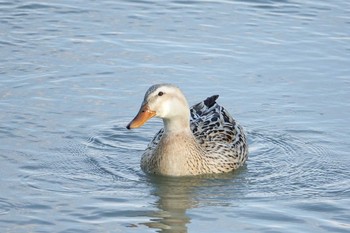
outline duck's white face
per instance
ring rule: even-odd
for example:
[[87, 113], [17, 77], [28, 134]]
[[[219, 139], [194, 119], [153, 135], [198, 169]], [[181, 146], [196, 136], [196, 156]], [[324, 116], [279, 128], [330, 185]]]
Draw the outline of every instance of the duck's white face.
[[189, 116], [189, 108], [186, 100], [180, 89], [173, 85], [165, 84], [163, 85], [155, 85], [149, 88], [145, 95], [144, 100], [138, 113], [133, 120], [129, 123], [127, 127], [128, 129], [141, 127], [146, 121], [155, 116], [166, 120], [170, 120], [175, 118], [182, 117], [187, 120]]

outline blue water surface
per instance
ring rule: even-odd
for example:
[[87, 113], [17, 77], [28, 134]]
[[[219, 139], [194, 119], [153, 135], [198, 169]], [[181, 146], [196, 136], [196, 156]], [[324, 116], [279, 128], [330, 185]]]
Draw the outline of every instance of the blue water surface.
[[[0, 4], [0, 185], [0, 232], [346, 232], [350, 232], [350, 135], [349, 130], [350, 106], [350, 3], [346, 1], [257, 0], [131, 1], [89, 1], [76, 0], [40, 1], [2, 0]], [[190, 104], [194, 104], [213, 94], [220, 94], [218, 102], [227, 108], [244, 127], [248, 135], [250, 154], [246, 166], [232, 173], [214, 176], [179, 178], [149, 176], [143, 173], [139, 166], [141, 154], [162, 123], [159, 119], [153, 119], [140, 129], [128, 131], [125, 127], [137, 112], [145, 92], [150, 85], [164, 82], [176, 84], [183, 90]]]

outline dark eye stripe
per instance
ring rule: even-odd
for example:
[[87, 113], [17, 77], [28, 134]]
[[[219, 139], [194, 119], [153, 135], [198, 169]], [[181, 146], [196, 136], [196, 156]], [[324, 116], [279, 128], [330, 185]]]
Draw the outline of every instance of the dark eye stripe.
[[160, 91], [158, 94], [158, 96], [161, 96], [165, 93], [161, 91]]

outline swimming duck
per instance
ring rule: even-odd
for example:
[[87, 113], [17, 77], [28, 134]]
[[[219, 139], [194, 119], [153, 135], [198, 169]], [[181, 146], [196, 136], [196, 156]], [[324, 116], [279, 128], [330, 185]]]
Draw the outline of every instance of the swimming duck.
[[153, 117], [157, 117], [163, 120], [164, 128], [159, 131], [148, 145], [141, 159], [141, 167], [144, 172], [148, 173], [172, 176], [186, 176], [230, 172], [242, 166], [246, 160], [248, 155], [248, 148], [245, 135], [243, 129], [230, 115], [225, 108], [216, 103], [218, 95], [212, 96], [190, 108], [184, 95], [177, 86], [170, 84], [158, 84], [150, 87], [145, 94], [140, 110], [133, 120], [127, 126], [128, 129], [141, 127], [146, 121]]

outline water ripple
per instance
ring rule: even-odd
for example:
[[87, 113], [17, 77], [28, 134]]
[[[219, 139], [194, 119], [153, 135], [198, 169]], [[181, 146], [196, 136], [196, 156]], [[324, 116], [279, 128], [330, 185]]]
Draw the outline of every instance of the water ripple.
[[14, 208], [14, 206], [10, 201], [5, 198], [0, 198], [0, 216], [4, 214], [8, 214], [6, 213], [10, 212], [10, 210]]
[[317, 195], [324, 196], [331, 195], [327, 189], [324, 189], [325, 186], [334, 184], [339, 182], [339, 170], [344, 171], [345, 165], [334, 161], [330, 152], [319, 144], [310, 143], [302, 138], [297, 138], [285, 133], [267, 132], [251, 132], [250, 135], [252, 141], [250, 157], [248, 163], [249, 173], [251, 173], [250, 183], [254, 189], [256, 184], [258, 189], [250, 195], [263, 196], [291, 196], [289, 195], [313, 196]]

